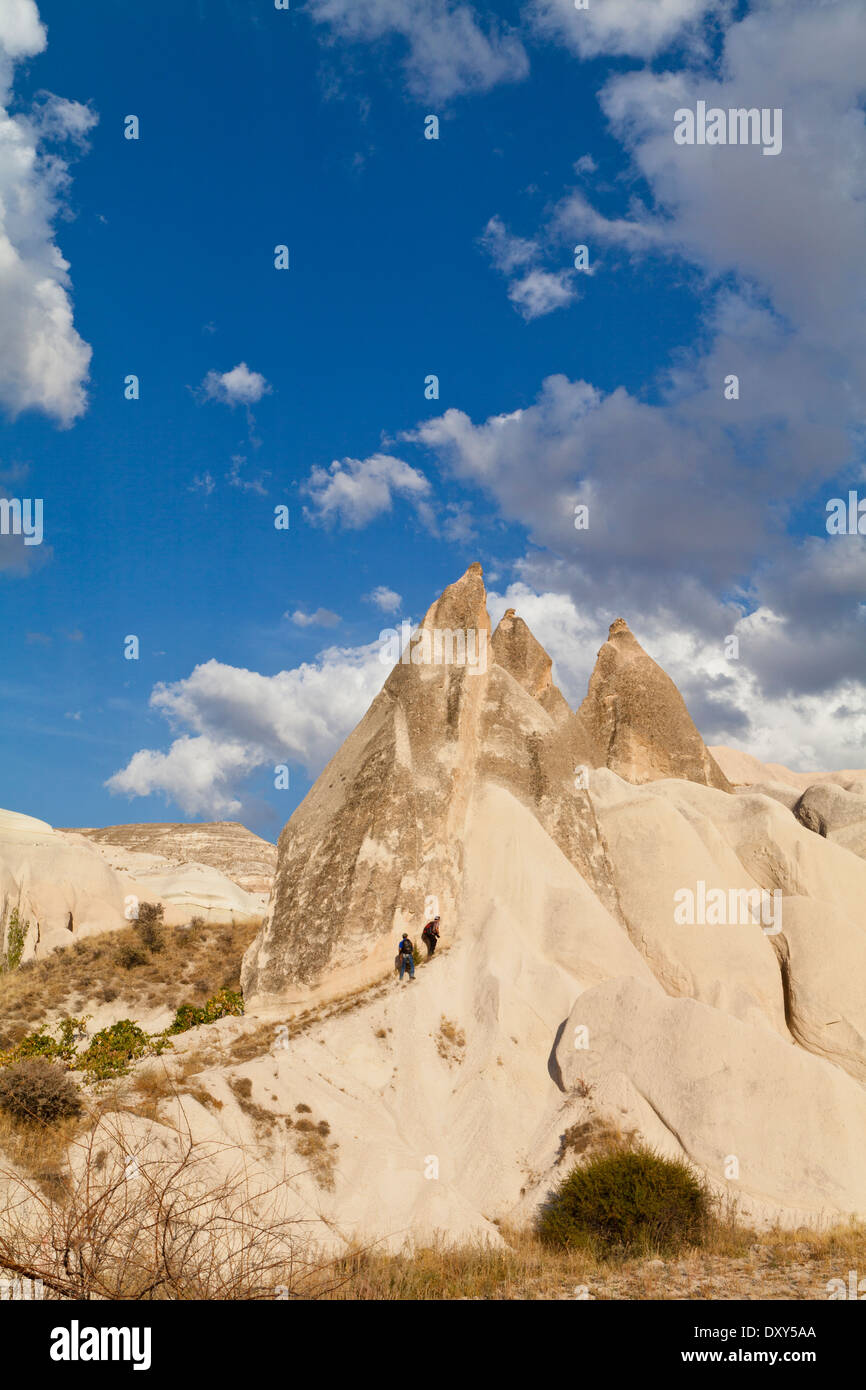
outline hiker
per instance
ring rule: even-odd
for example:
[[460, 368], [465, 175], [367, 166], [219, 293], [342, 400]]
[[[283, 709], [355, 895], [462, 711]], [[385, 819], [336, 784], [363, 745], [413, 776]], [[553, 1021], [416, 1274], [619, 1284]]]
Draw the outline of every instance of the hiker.
[[435, 952], [436, 947], [440, 934], [439, 924], [440, 920], [439, 915], [430, 922], [425, 925], [422, 933], [422, 937], [427, 949], [428, 958], [432, 957]]
[[414, 946], [408, 935], [404, 933], [398, 947], [398, 951], [400, 960], [400, 970], [399, 979], [402, 982], [407, 964], [409, 969], [410, 979], [414, 981], [415, 975], [414, 950]]

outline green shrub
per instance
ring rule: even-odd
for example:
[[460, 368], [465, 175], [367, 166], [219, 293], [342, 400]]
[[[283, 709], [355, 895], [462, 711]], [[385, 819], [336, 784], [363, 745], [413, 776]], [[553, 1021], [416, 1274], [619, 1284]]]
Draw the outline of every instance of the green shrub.
[[149, 1035], [140, 1026], [128, 1019], [124, 1019], [96, 1033], [91, 1040], [89, 1046], [77, 1059], [77, 1066], [88, 1074], [93, 1081], [103, 1081], [124, 1075], [128, 1072], [130, 1063], [147, 1055], [158, 1054], [170, 1045], [164, 1035]]
[[0, 973], [10, 972], [17, 969], [21, 963], [24, 947], [30, 924], [29, 920], [21, 924], [18, 907], [12, 909], [6, 936], [6, 947], [5, 952], [0, 960]]
[[712, 1199], [705, 1185], [684, 1161], [667, 1159], [641, 1144], [631, 1148], [620, 1148], [590, 1160], [585, 1166], [575, 1167], [548, 1198], [538, 1218], [538, 1232], [543, 1241], [558, 1246], [590, 1246], [598, 1243], [608, 1250], [658, 1250], [669, 1254], [686, 1246], [702, 1244], [711, 1219]]
[[61, 1068], [42, 1057], [31, 1057], [14, 1063], [0, 1073], [0, 1109], [18, 1122], [50, 1124], [79, 1115], [82, 1108], [80, 1092]]
[[213, 1022], [224, 1016], [241, 1016], [245, 1010], [242, 993], [226, 988], [222, 988], [200, 1008], [190, 1005], [183, 1005], [178, 1008], [173, 1022], [166, 1031], [166, 1035], [173, 1035], [184, 1032], [199, 1025]]
[[27, 1035], [9, 1050], [0, 1054], [0, 1067], [6, 1067], [30, 1058], [41, 1058], [62, 1063], [68, 1069], [75, 1063], [77, 1041], [85, 1036], [87, 1016], [81, 1018], [69, 1017], [62, 1019], [55, 1027], [58, 1037], [53, 1037], [50, 1031], [43, 1029]]

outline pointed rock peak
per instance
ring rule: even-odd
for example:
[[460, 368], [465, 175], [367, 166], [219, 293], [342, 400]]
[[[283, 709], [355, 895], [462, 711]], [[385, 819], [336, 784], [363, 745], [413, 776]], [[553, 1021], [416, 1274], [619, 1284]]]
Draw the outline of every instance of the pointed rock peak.
[[491, 645], [493, 660], [507, 671], [525, 690], [538, 700], [553, 687], [551, 658], [533, 635], [524, 621], [510, 608], [504, 614], [493, 635]]
[[641, 646], [621, 617], [610, 625], [609, 636], [599, 652], [586, 697], [578, 713], [605, 753], [606, 765], [624, 779], [637, 783], [664, 778], [679, 778], [730, 791], [730, 784], [706, 747], [675, 684]]
[[449, 585], [427, 611], [422, 626], [430, 628], [472, 631], [490, 631], [490, 621], [486, 606], [486, 592], [481, 564], [476, 561], [470, 565], [460, 579]]

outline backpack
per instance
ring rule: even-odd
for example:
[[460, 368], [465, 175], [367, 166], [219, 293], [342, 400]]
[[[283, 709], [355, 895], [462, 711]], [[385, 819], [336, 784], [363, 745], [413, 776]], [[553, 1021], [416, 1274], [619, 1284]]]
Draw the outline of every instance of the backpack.
[[413, 945], [411, 941], [407, 939], [408, 940], [401, 940], [398, 950], [404, 955], [412, 955], [414, 951]]

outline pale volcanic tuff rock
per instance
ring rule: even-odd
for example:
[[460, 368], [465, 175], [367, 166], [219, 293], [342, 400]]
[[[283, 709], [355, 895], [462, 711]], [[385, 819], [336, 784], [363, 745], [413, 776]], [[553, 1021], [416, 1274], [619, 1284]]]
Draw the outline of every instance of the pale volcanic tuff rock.
[[[805, 828], [779, 800], [742, 787], [733, 796], [672, 684], [619, 621], [603, 647], [585, 704], [574, 714], [554, 686], [549, 659], [516, 614], [508, 611], [489, 643], [484, 670], [400, 662], [367, 713], [283, 831], [268, 922], [246, 956], [243, 975], [251, 1028], [257, 1016], [289, 1018], [313, 998], [326, 1000], [388, 974], [400, 930], [418, 937], [433, 893], [438, 896], [447, 952], [419, 971], [415, 984], [372, 991], [279, 1050], [243, 1066], [262, 1105], [273, 1087], [283, 1106], [300, 1096], [328, 1121], [340, 1154], [332, 1194], [296, 1189], [345, 1240], [376, 1236], [395, 1249], [409, 1239], [499, 1239], [491, 1218], [528, 1220], [563, 1169], [562, 1136], [572, 1125], [613, 1123], [695, 1163], [718, 1193], [731, 1194], [725, 1161], [738, 1154], [740, 1212], [750, 1219], [792, 1223], [866, 1211], [862, 1158], [866, 1137], [866, 1005], [860, 985], [866, 965], [866, 864], [848, 850]], [[674, 894], [701, 883], [735, 893], [779, 892], [782, 911], [772, 935], [755, 922], [680, 924], [673, 919]], [[475, 565], [430, 608], [423, 625], [489, 632], [480, 566]], [[466, 1036], [457, 1052], [436, 1043], [445, 1016]], [[440, 1163], [440, 1182], [425, 1181], [425, 1161], [433, 1153]], [[588, 1050], [576, 1049], [577, 1026], [588, 1028]]]
[[256, 835], [238, 822], [216, 822], [212, 823], [150, 823], [79, 829], [68, 832], [85, 836], [98, 845], [113, 846], [122, 850], [159, 856], [171, 869], [190, 862], [215, 868], [247, 892], [253, 894], [270, 894], [277, 855], [276, 846]]
[[575, 780], [576, 769], [608, 764], [640, 781], [652, 776], [692, 777], [727, 789], [728, 784], [708, 754], [673, 683], [642, 650], [620, 620], [613, 625], [583, 707], [575, 714], [553, 683], [551, 659], [513, 610], [507, 611], [491, 639], [481, 567], [476, 563], [429, 608], [421, 630], [478, 633], [486, 658], [475, 666], [408, 660], [398, 662], [367, 713], [282, 831], [269, 920], [245, 960], [244, 988], [254, 998], [305, 997], [328, 974], [326, 987], [355, 985], [377, 977], [391, 962], [394, 932], [416, 931], [428, 897], [435, 894], [441, 916], [452, 920], [461, 890], [462, 829], [471, 792], [487, 778], [508, 787], [526, 804], [611, 913], [620, 918], [617, 893], [591, 799]]
[[612, 622], [607, 640], [600, 650], [585, 699], [579, 713], [601, 748], [603, 764], [630, 782], [644, 782], [666, 777], [686, 779], [730, 791], [730, 784], [703, 742], [673, 681], [645, 652], [621, 617]]
[[574, 765], [594, 759], [596, 751], [550, 677], [550, 660], [521, 621], [508, 614], [491, 640], [481, 568], [477, 562], [430, 607], [421, 627], [430, 633], [459, 631], [479, 634], [484, 657], [475, 667], [400, 660], [363, 718], [282, 832], [269, 921], [246, 955], [243, 980], [248, 995], [280, 998], [286, 989], [300, 999], [328, 972], [328, 988], [357, 984], [380, 976], [394, 957], [394, 932], [417, 931], [430, 894], [444, 920], [453, 920], [462, 890], [464, 826], [470, 799], [478, 782], [486, 778], [506, 784], [543, 822], [558, 845], [615, 911], [602, 845], [588, 799], [574, 790]]
[[44, 821], [22, 814], [0, 809], [0, 946], [8, 946], [8, 931], [13, 912], [17, 911], [20, 924], [29, 923], [23, 954], [25, 960], [61, 945], [71, 944], [74, 939], [124, 925], [124, 887], [119, 878], [89, 846], [68, 840]]
[[[241, 864], [266, 891], [252, 894], [212, 864], [193, 862], [181, 856], [187, 847], [208, 848], [195, 834], [174, 840], [164, 832], [180, 829], [194, 832], [202, 827], [119, 827], [84, 833], [55, 829], [43, 821], [13, 812], [0, 811], [0, 949], [6, 948], [13, 911], [21, 924], [29, 923], [22, 957], [25, 961], [93, 934], [129, 926], [132, 900], [163, 902], [166, 925], [180, 925], [197, 914], [213, 921], [260, 922], [270, 881], [261, 871], [268, 862], [261, 849], [277, 851], [239, 826], [211, 847], [212, 857], [221, 857], [237, 872]], [[149, 830], [155, 830], [152, 842], [172, 852], [172, 858], [129, 846], [147, 844]]]

